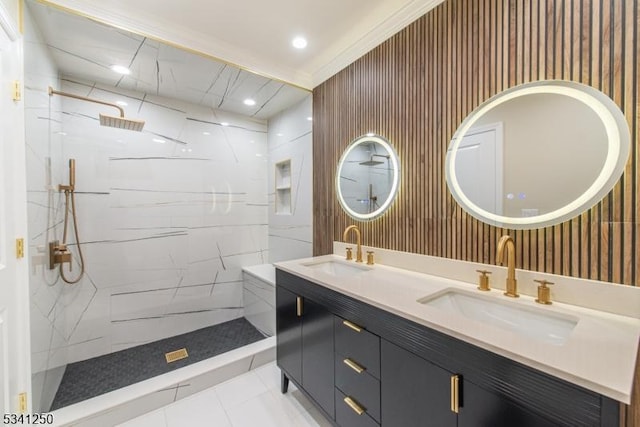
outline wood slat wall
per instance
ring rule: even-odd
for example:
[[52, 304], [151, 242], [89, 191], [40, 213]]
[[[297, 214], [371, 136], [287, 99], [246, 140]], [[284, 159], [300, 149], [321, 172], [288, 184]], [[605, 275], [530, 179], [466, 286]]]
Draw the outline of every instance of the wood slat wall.
[[[497, 240], [506, 232], [514, 237], [517, 251], [517, 267], [532, 270], [640, 286], [640, 240], [638, 189], [640, 177], [638, 154], [639, 119], [640, 41], [639, 0], [448, 0], [313, 90], [314, 222], [314, 255], [320, 255], [332, 252], [332, 241], [340, 239], [345, 226], [355, 223], [361, 228], [365, 244], [391, 249], [471, 261], [494, 264]], [[459, 124], [480, 103], [503, 90], [522, 83], [546, 79], [572, 80], [595, 87], [610, 96], [625, 114], [632, 136], [631, 152], [624, 174], [615, 187], [601, 202], [581, 215], [560, 225], [534, 230], [520, 231], [501, 229], [481, 223], [462, 211], [448, 191], [444, 173], [444, 164], [447, 147]], [[371, 222], [356, 222], [343, 213], [336, 198], [334, 179], [339, 157], [351, 140], [368, 132], [375, 132], [388, 138], [397, 150], [401, 164], [401, 188], [396, 201], [385, 215]], [[640, 425], [639, 411], [627, 415], [629, 425]]]
[[[638, 59], [639, 41], [638, 0], [449, 0], [418, 20], [335, 76], [314, 89], [314, 254], [319, 255], [331, 252], [331, 242], [340, 238], [342, 230], [354, 221], [342, 212], [335, 196], [334, 177], [339, 157], [350, 141], [366, 132], [376, 132], [388, 138], [398, 151], [402, 167], [400, 194], [390, 211], [375, 221], [358, 224], [363, 230], [367, 244], [392, 249], [494, 264], [496, 241], [504, 232], [514, 235], [518, 251], [518, 267], [534, 270], [640, 286], [638, 171]], [[518, 84], [542, 79], [573, 80], [596, 87], [611, 97], [625, 113], [632, 135], [632, 149], [624, 174], [613, 190], [596, 206], [572, 220], [556, 226], [527, 231], [504, 230], [480, 223], [462, 211], [448, 192], [444, 174], [444, 161], [448, 144], [460, 123], [476, 106], [496, 93]]]

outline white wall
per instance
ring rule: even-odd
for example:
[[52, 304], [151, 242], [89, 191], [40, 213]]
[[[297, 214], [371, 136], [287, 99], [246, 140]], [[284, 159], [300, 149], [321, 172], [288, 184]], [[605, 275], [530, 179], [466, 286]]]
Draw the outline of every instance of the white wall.
[[[52, 239], [62, 237], [63, 199], [56, 186], [68, 183], [67, 159], [76, 158], [76, 200], [80, 235], [87, 273], [77, 285], [67, 285], [58, 280], [58, 273], [45, 268], [42, 257], [31, 258], [32, 341], [34, 373], [233, 319], [242, 316], [242, 266], [267, 262], [267, 123], [148, 94], [127, 92], [86, 82], [57, 81], [57, 71], [33, 28], [28, 29], [26, 81], [29, 207], [29, 244], [32, 255]], [[58, 96], [48, 97], [47, 86], [110, 102], [125, 100], [127, 116], [146, 120], [144, 131], [140, 133], [98, 126], [98, 113], [117, 115], [116, 109]], [[77, 245], [70, 245], [75, 259], [71, 278], [79, 272]], [[51, 158], [51, 184], [55, 190], [49, 191], [47, 158]]]
[[[312, 241], [313, 237], [312, 222], [312, 123], [309, 119], [312, 115], [312, 97], [310, 93], [306, 99], [269, 120], [268, 140], [269, 148], [269, 169], [268, 173], [269, 209], [269, 262], [275, 262], [312, 256]], [[291, 203], [291, 215], [275, 214], [275, 164], [287, 159], [291, 159], [291, 180], [292, 184]]]

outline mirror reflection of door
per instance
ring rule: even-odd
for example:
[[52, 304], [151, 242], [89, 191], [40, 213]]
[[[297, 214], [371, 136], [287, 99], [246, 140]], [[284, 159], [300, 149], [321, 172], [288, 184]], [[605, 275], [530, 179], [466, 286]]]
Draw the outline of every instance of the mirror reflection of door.
[[466, 133], [458, 148], [458, 154], [456, 158], [456, 168], [459, 185], [464, 189], [470, 200], [480, 208], [490, 212], [502, 215], [503, 170], [502, 166], [503, 158], [503, 140], [502, 123], [495, 123], [476, 127]]
[[503, 190], [496, 194], [504, 204], [503, 209], [490, 212], [511, 217], [527, 217], [554, 211], [576, 199], [595, 181], [603, 166], [607, 155], [607, 139], [604, 125], [592, 108], [582, 102], [569, 96], [554, 94], [531, 94], [516, 98], [491, 110], [478, 121], [472, 130], [499, 121], [503, 122], [504, 144], [504, 162], [496, 163], [503, 172]]

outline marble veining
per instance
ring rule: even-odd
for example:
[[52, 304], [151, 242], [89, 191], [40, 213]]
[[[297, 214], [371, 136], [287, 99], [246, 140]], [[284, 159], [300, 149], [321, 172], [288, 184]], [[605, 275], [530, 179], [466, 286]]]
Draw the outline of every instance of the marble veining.
[[275, 269], [272, 264], [264, 264], [243, 268], [243, 295], [245, 314], [245, 318], [262, 333], [268, 336], [275, 336]]
[[[267, 185], [263, 178], [267, 172], [267, 123], [180, 101], [73, 78], [60, 78], [53, 62], [41, 45], [38, 55], [31, 53], [26, 60], [39, 65], [27, 67], [26, 101], [28, 192], [31, 268], [32, 368], [34, 373], [50, 371], [60, 366], [237, 318], [243, 315], [241, 266], [264, 262], [268, 246], [268, 206]], [[76, 158], [76, 202], [80, 240], [85, 260], [85, 275], [77, 285], [66, 285], [58, 277], [57, 270], [47, 270], [44, 250], [48, 242], [62, 237], [64, 196], [56, 190], [58, 185], [68, 183], [68, 158]], [[47, 96], [47, 86], [112, 102], [127, 100], [126, 116], [146, 120], [145, 132], [136, 133], [97, 126], [97, 116], [105, 107], [72, 99]], [[68, 246], [73, 255], [72, 278], [79, 272], [77, 242], [71, 238]], [[44, 374], [35, 386], [44, 394], [54, 377]], [[47, 73], [28, 73], [39, 69]]]
[[[312, 122], [308, 119], [312, 116], [311, 107], [311, 96], [294, 106], [269, 120], [269, 185], [268, 189], [269, 215], [269, 261], [273, 262], [310, 256], [312, 255], [312, 165], [310, 160], [312, 156]], [[291, 194], [291, 215], [276, 215], [275, 210], [275, 176], [273, 172], [276, 164], [284, 160], [291, 160], [292, 185]]]

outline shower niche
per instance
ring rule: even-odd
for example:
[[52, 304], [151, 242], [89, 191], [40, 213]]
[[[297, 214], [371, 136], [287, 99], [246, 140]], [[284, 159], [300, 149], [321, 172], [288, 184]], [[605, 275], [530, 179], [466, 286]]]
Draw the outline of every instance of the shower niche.
[[275, 164], [275, 208], [276, 214], [283, 215], [291, 215], [292, 211], [291, 196], [291, 160], [289, 159]]

